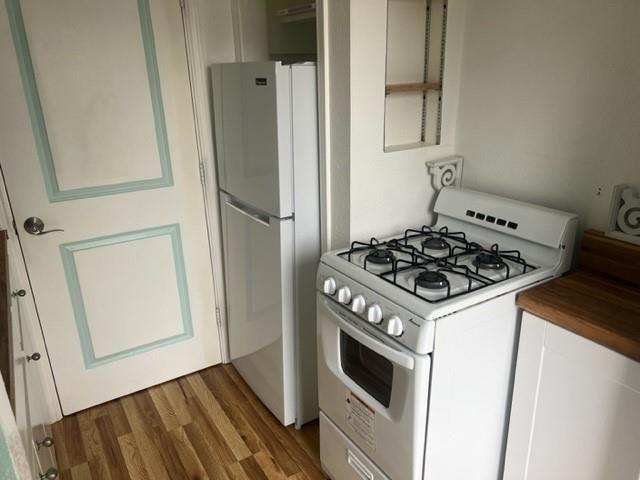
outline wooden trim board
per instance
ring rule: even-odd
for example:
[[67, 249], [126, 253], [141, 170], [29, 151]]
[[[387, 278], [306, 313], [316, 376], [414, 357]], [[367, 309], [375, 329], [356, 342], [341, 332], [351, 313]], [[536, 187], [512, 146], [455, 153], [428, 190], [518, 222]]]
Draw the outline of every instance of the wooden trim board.
[[605, 236], [603, 232], [591, 229], [585, 231], [582, 241], [580, 264], [581, 269], [629, 283], [640, 288], [640, 246]]
[[419, 83], [388, 84], [385, 87], [385, 95], [396, 93], [420, 92], [432, 90], [440, 90], [441, 88], [440, 83], [432, 82], [427, 82], [423, 83], [421, 82]]

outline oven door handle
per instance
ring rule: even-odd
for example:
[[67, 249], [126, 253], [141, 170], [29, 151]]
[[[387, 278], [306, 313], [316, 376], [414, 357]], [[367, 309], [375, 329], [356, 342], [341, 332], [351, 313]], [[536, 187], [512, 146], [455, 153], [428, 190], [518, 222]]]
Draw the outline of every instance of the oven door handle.
[[332, 302], [326, 298], [322, 298], [323, 302], [330, 315], [329, 318], [342, 330], [359, 342], [373, 351], [395, 364], [409, 370], [414, 370], [415, 359], [408, 354], [393, 348], [383, 343], [352, 325], [341, 317]]

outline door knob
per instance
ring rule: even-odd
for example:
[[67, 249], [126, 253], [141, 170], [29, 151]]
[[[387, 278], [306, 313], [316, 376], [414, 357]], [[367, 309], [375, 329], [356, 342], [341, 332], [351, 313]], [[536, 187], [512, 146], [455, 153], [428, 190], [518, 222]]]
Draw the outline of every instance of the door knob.
[[57, 469], [53, 468], [49, 468], [46, 472], [42, 473], [40, 473], [40, 479], [43, 480], [54, 480], [58, 478], [58, 473]]
[[30, 217], [25, 220], [23, 226], [25, 231], [33, 235], [42, 235], [58, 231], [65, 231], [62, 229], [58, 229], [44, 230], [45, 225], [42, 219], [35, 217]]
[[36, 441], [36, 446], [39, 451], [41, 447], [49, 448], [54, 445], [54, 440], [50, 437], [48, 436], [44, 438], [39, 442]]
[[41, 358], [41, 354], [38, 352], [34, 352], [33, 354], [29, 355], [26, 356], [28, 362], [29, 361], [39, 361]]

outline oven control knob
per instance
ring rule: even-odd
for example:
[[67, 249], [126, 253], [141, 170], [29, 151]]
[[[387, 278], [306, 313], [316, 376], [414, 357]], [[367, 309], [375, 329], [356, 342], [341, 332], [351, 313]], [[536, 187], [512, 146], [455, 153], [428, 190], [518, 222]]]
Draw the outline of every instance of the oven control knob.
[[382, 308], [377, 304], [373, 304], [368, 308], [367, 313], [367, 318], [368, 322], [375, 324], [379, 324], [382, 322], [383, 318]]
[[324, 280], [323, 285], [323, 292], [328, 295], [334, 295], [336, 291], [336, 287], [337, 288], [335, 279], [333, 277], [329, 277]]
[[365, 310], [366, 306], [365, 297], [359, 294], [354, 297], [352, 302], [351, 309], [354, 313], [361, 314], [363, 314]]
[[404, 326], [400, 318], [396, 315], [392, 315], [388, 320], [387, 325], [387, 333], [393, 336], [399, 337], [403, 334], [404, 330]]
[[338, 290], [338, 301], [343, 304], [348, 305], [351, 301], [351, 297], [352, 297], [350, 288], [348, 286], [344, 286], [339, 289]]

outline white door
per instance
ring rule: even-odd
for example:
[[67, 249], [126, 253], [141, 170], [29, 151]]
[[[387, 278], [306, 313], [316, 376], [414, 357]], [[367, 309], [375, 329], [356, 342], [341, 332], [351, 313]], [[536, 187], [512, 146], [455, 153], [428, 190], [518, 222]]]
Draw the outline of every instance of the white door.
[[[206, 227], [179, 0], [5, 0], [0, 12], [0, 158], [64, 414], [68, 414], [220, 362], [220, 352]], [[65, 229], [41, 235], [28, 234], [22, 225], [29, 216], [43, 219], [45, 229]]]

